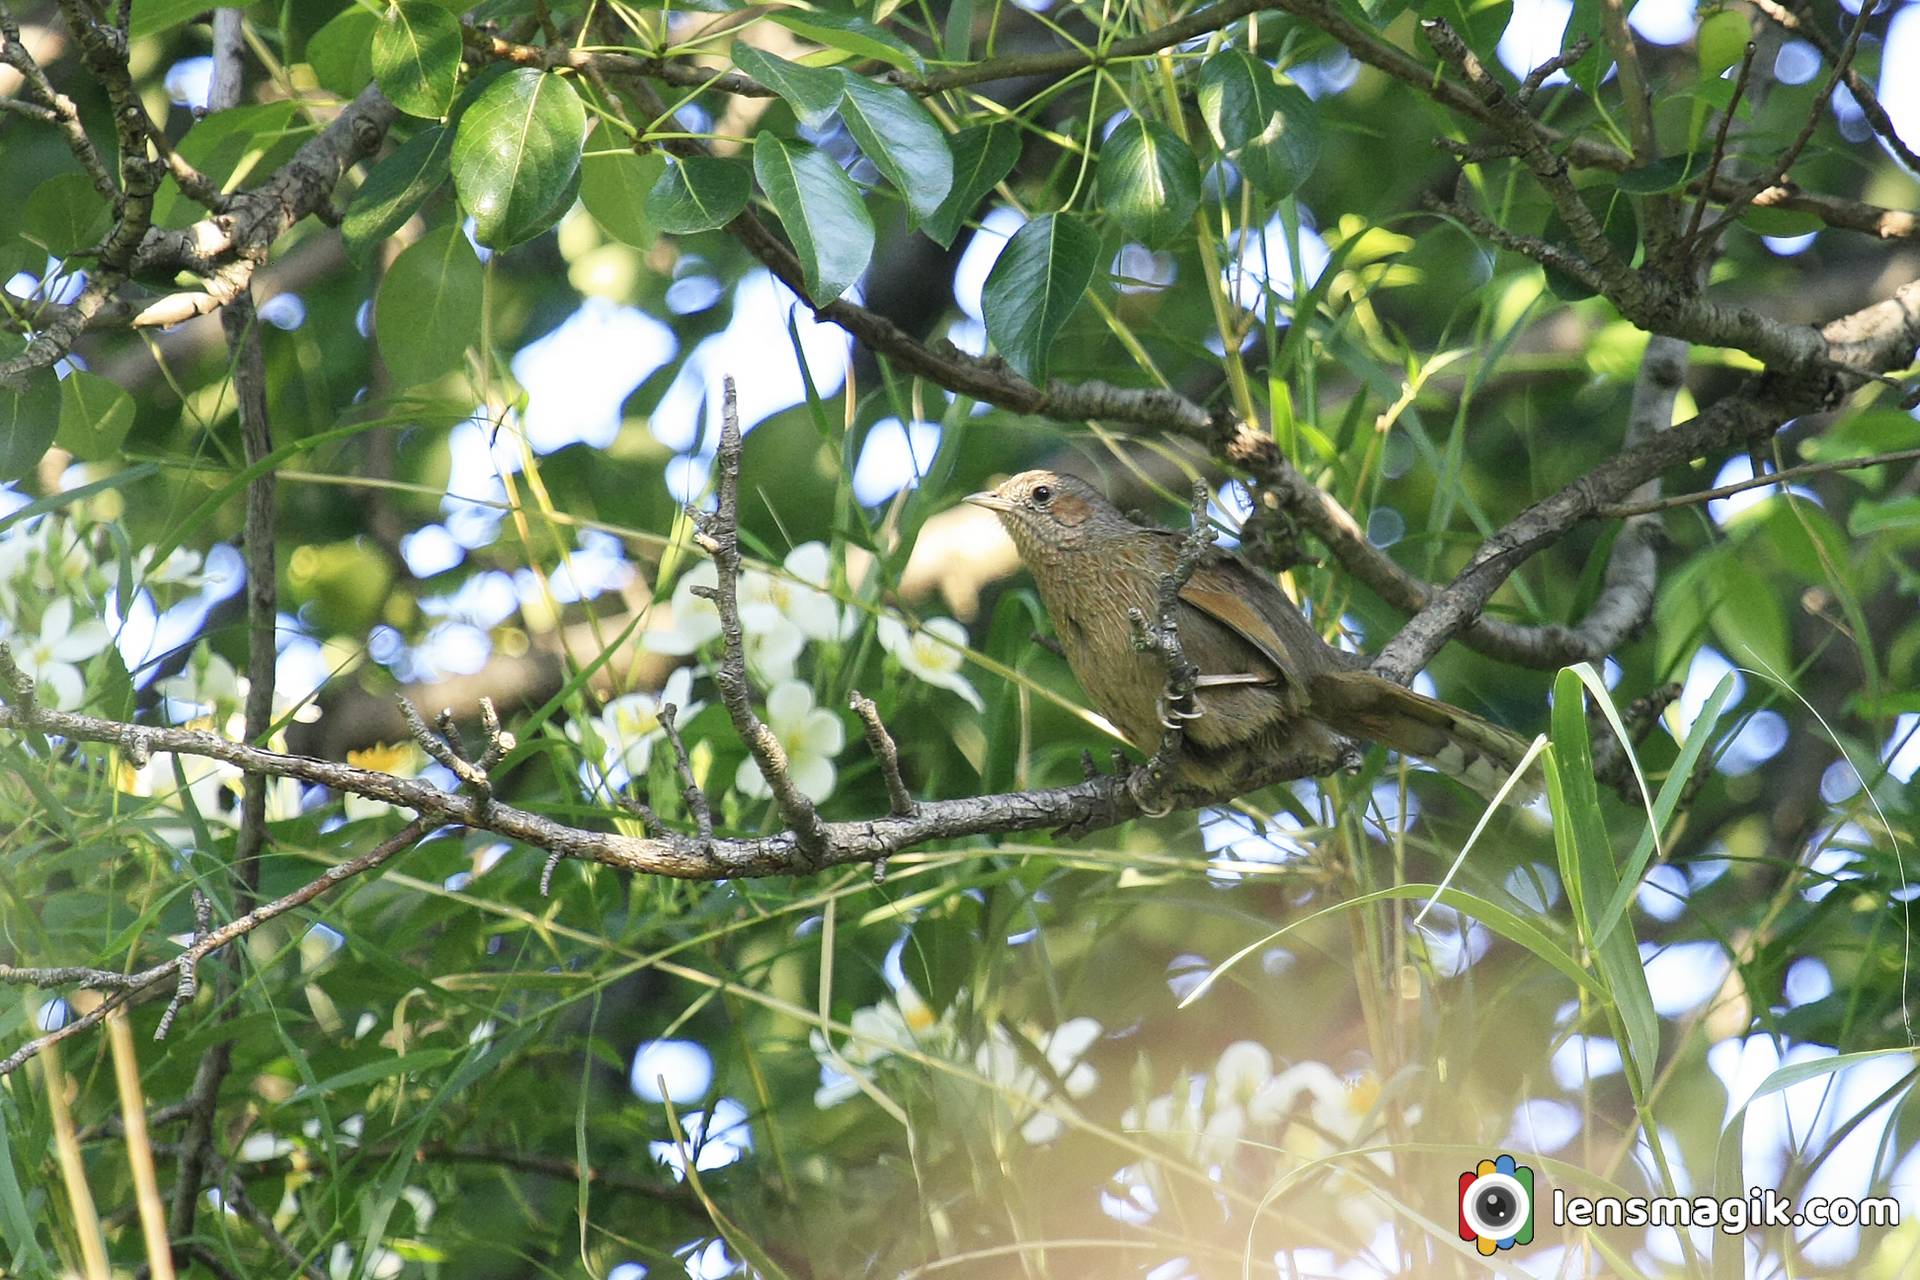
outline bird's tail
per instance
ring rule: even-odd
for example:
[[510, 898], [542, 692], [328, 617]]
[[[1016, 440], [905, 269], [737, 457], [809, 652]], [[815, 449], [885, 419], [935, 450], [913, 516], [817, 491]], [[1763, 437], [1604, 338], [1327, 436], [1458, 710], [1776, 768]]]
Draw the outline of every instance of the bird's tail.
[[[1490, 799], [1520, 767], [1529, 745], [1525, 739], [1482, 718], [1364, 671], [1331, 671], [1316, 676], [1311, 683], [1311, 714], [1342, 732], [1424, 760]], [[1527, 803], [1542, 789], [1536, 764], [1507, 795], [1515, 803]]]

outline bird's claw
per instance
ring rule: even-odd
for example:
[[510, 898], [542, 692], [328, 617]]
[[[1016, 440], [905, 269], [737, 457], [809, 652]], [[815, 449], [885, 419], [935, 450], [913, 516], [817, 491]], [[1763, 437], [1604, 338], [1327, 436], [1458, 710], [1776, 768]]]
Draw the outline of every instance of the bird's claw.
[[1127, 778], [1126, 786], [1130, 796], [1139, 807], [1143, 816], [1156, 819], [1166, 817], [1175, 807], [1173, 801], [1163, 795], [1155, 795], [1161, 788], [1155, 786], [1149, 769], [1135, 769]]
[[1196, 695], [1190, 690], [1183, 693], [1175, 690], [1170, 681], [1162, 690], [1157, 700], [1158, 721], [1163, 729], [1172, 730], [1182, 728], [1186, 722], [1200, 718], [1204, 713]]

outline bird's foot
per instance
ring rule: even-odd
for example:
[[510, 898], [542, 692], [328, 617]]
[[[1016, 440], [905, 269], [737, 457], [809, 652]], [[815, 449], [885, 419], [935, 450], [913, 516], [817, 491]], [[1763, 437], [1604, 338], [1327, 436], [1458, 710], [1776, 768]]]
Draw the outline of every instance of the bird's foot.
[[1197, 696], [1191, 689], [1183, 691], [1176, 689], [1173, 682], [1169, 681], [1163, 688], [1157, 700], [1158, 721], [1162, 728], [1168, 730], [1183, 728], [1186, 722], [1200, 718], [1204, 713]]
[[1140, 808], [1143, 816], [1156, 819], [1164, 817], [1171, 813], [1175, 806], [1173, 800], [1167, 796], [1167, 787], [1153, 778], [1151, 768], [1139, 768], [1129, 774], [1126, 784], [1129, 795]]

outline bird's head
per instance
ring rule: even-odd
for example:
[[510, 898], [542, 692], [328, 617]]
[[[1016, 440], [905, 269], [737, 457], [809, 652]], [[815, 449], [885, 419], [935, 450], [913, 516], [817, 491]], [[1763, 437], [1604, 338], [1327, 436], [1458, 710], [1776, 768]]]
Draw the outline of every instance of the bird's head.
[[1106, 538], [1131, 531], [1134, 526], [1095, 487], [1075, 476], [1040, 469], [1018, 473], [991, 490], [970, 494], [964, 501], [996, 512], [1030, 568], [1066, 553], [1093, 547]]

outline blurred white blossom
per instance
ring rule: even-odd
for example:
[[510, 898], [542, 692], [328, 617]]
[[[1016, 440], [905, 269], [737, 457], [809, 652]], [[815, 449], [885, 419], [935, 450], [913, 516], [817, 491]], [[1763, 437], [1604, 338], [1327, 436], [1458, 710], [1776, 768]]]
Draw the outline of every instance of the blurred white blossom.
[[882, 647], [911, 675], [924, 682], [956, 693], [978, 711], [984, 711], [982, 699], [961, 671], [965, 656], [966, 632], [961, 624], [950, 618], [932, 618], [916, 630], [911, 630], [898, 618], [884, 615], [877, 623], [877, 637]]
[[713, 601], [695, 593], [695, 588], [714, 589], [719, 581], [717, 568], [711, 560], [702, 560], [678, 579], [671, 596], [671, 629], [648, 630], [643, 639], [644, 647], [655, 652], [678, 655], [692, 654], [721, 635], [720, 617]]
[[693, 672], [685, 667], [674, 670], [658, 693], [636, 692], [613, 698], [585, 729], [577, 723], [568, 723], [567, 736], [585, 748], [599, 751], [601, 768], [607, 772], [623, 769], [628, 778], [645, 778], [654, 746], [666, 736], [659, 717], [662, 706], [675, 706], [679, 724], [698, 714], [705, 704], [691, 698]]
[[[789, 775], [800, 792], [817, 803], [831, 796], [837, 777], [833, 759], [844, 746], [844, 727], [835, 714], [815, 706], [812, 689], [795, 679], [776, 684], [766, 698], [766, 720], [788, 757]], [[743, 794], [764, 799], [772, 793], [755, 760], [750, 756], [741, 762], [734, 783]]]
[[14, 659], [23, 673], [38, 683], [40, 700], [59, 709], [70, 710], [80, 706], [86, 691], [79, 665], [104, 652], [112, 639], [104, 623], [91, 617], [75, 622], [73, 601], [63, 595], [46, 608], [37, 633], [3, 636], [12, 647]]
[[148, 585], [169, 585], [198, 590], [205, 580], [202, 554], [184, 547], [176, 547], [157, 565], [152, 563], [156, 546], [146, 546], [133, 557], [133, 578]]
[[[975, 1050], [975, 1067], [995, 1084], [1001, 1099], [1010, 1109], [1023, 1137], [1033, 1145], [1052, 1141], [1065, 1128], [1058, 1112], [1052, 1082], [1025, 1058], [1011, 1035], [997, 1023], [992, 1026], [988, 1040]], [[1102, 1024], [1090, 1017], [1075, 1017], [1061, 1024], [1045, 1037], [1033, 1037], [1068, 1098], [1082, 1099], [1098, 1086], [1098, 1071], [1081, 1059], [1102, 1034]]]
[[824, 1033], [817, 1028], [810, 1032], [810, 1043], [821, 1064], [822, 1083], [815, 1093], [815, 1105], [825, 1110], [861, 1093], [860, 1082], [846, 1072], [850, 1070], [871, 1084], [877, 1065], [896, 1054], [924, 1048], [948, 1057], [953, 1038], [951, 1008], [946, 1016], [937, 1020], [923, 999], [911, 987], [901, 986], [892, 999], [858, 1009], [848, 1019], [852, 1033], [836, 1054]]
[[740, 598], [744, 624], [748, 610], [757, 605], [769, 606], [797, 628], [808, 641], [827, 642], [842, 638], [841, 610], [827, 590], [831, 583], [831, 560], [827, 545], [816, 540], [794, 546], [783, 562], [784, 576], [749, 570], [741, 576]]

